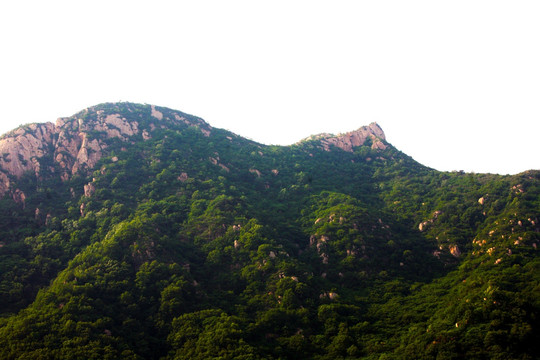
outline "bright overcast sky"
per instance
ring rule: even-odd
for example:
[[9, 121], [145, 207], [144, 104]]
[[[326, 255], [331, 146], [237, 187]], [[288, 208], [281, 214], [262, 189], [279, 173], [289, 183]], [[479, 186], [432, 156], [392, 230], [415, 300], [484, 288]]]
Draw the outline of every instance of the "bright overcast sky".
[[315, 1], [281, 0], [265, 1], [118, 1], [19, 1], [2, 1], [0, 8], [0, 133], [5, 132], [23, 123], [53, 121], [101, 102], [130, 101], [166, 106], [202, 117], [210, 124], [266, 144], [290, 144], [310, 135], [322, 132], [337, 133], [350, 131], [375, 121], [383, 128], [389, 142], [421, 163], [439, 170], [459, 170], [510, 174], [540, 167], [540, 1], [413, 1]]

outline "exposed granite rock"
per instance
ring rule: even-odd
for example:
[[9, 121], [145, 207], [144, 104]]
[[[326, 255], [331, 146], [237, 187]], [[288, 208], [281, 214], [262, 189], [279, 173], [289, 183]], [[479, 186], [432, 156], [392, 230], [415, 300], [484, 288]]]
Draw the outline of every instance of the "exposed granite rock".
[[19, 189], [17, 189], [13, 192], [12, 196], [14, 201], [19, 204], [22, 205], [23, 209], [25, 206], [26, 196], [24, 192]]
[[76, 174], [79, 170], [84, 169], [93, 169], [97, 162], [101, 159], [102, 155], [102, 147], [97, 139], [88, 140], [87, 134], [83, 133], [79, 134], [82, 139], [81, 145], [77, 154], [76, 160], [72, 168], [72, 174]]
[[339, 296], [337, 293], [333, 292], [325, 292], [321, 294], [318, 297], [322, 299], [327, 298], [331, 300], [336, 300], [340, 297]]
[[86, 185], [84, 185], [84, 195], [87, 197], [91, 197], [94, 193], [96, 189], [93, 183], [89, 183]]
[[261, 177], [261, 172], [259, 170], [255, 169], [249, 169], [249, 172], [255, 175], [259, 178]]
[[[22, 127], [7, 134], [0, 141], [0, 168], [6, 173], [16, 177], [20, 177], [25, 173], [29, 171], [34, 172], [38, 177], [40, 168], [34, 158], [40, 158], [49, 152], [51, 147], [54, 146], [54, 125], [51, 123], [43, 124], [31, 124], [26, 127]], [[3, 180], [4, 186], [0, 185], [0, 189], [10, 186], [8, 181], [7, 184]]]
[[182, 182], [184, 182], [188, 180], [188, 174], [186, 172], [182, 172], [178, 177], [177, 179]]
[[151, 115], [157, 119], [160, 120], [164, 119], [163, 118], [163, 113], [157, 110], [156, 109], [154, 105], [152, 105], [151, 108]]
[[175, 114], [174, 117], [177, 122], [180, 122], [185, 124], [189, 126], [192, 126], [197, 128], [207, 137], [209, 137], [211, 133], [212, 128], [210, 125], [203, 121], [196, 123], [184, 117], [177, 114]]
[[371, 140], [371, 148], [382, 150], [386, 149], [386, 143], [385, 145], [386, 138], [383, 131], [377, 123], [374, 122], [369, 125], [361, 127], [358, 130], [335, 136], [330, 134], [321, 134], [307, 139], [310, 140], [319, 140], [322, 146], [326, 151], [330, 151], [333, 145], [334, 146], [348, 152], [353, 152], [355, 147], [364, 145], [368, 139]]
[[450, 252], [453, 256], [457, 258], [460, 257], [461, 253], [460, 249], [459, 249], [458, 245], [450, 245], [449, 248]]
[[9, 190], [10, 186], [10, 181], [8, 177], [5, 173], [1, 172], [0, 173], [0, 195], [2, 195], [6, 193]]
[[434, 223], [434, 222], [442, 213], [442, 212], [438, 210], [433, 213], [432, 218], [419, 224], [418, 228], [420, 232], [425, 231], [428, 226], [429, 225]]
[[112, 138], [116, 137], [125, 138], [135, 135], [139, 133], [138, 123], [134, 121], [130, 122], [119, 114], [112, 114], [108, 115], [104, 118], [98, 119], [101, 120], [98, 124], [94, 129], [100, 131], [105, 131], [108, 138]]

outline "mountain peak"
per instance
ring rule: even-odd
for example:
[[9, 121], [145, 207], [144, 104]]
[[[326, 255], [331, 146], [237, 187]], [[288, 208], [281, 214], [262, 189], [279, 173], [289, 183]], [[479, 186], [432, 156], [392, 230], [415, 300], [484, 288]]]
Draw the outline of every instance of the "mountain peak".
[[[108, 153], [109, 142], [118, 140], [126, 143], [140, 140], [145, 141], [151, 139], [155, 130], [169, 128], [195, 127], [206, 137], [210, 136], [212, 127], [200, 118], [167, 108], [150, 105], [123, 102], [119, 103], [104, 103], [87, 108], [69, 117], [60, 117], [54, 124], [50, 122], [24, 125], [0, 137], [0, 197], [10, 190], [10, 177], [19, 178], [29, 171], [40, 177], [43, 172], [57, 172], [64, 181], [82, 170], [92, 170], [100, 159]], [[43, 167], [43, 158], [48, 165]]]
[[330, 151], [332, 145], [348, 152], [353, 152], [355, 147], [366, 145], [366, 141], [370, 144], [372, 149], [377, 149], [382, 150], [386, 149], [386, 137], [383, 130], [375, 121], [370, 124], [362, 127], [354, 131], [336, 135], [323, 134], [318, 138], [325, 150]]
[[111, 121], [110, 125], [115, 126], [118, 121], [113, 119], [117, 118], [130, 123], [136, 122], [141, 124], [153, 124], [153, 127], [158, 127], [167, 124], [184, 124], [190, 126], [196, 126], [202, 129], [210, 130], [211, 126], [202, 119], [179, 111], [153, 105], [124, 102], [117, 102], [115, 103], [104, 103], [89, 107], [70, 117], [57, 119], [57, 127], [61, 126], [66, 122], [76, 120], [80, 124], [84, 123], [92, 126], [96, 123], [107, 124]]

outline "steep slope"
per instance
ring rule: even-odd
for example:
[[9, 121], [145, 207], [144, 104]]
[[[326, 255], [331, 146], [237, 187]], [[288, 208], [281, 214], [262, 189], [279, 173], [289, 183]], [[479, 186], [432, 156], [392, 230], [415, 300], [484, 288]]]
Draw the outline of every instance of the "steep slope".
[[0, 321], [0, 358], [269, 358], [427, 358], [509, 358], [532, 359], [538, 351], [539, 280], [538, 263], [540, 191], [540, 172], [532, 171], [513, 176], [437, 172], [419, 164], [389, 144], [377, 123], [346, 134], [313, 136], [289, 147], [261, 145], [207, 124], [201, 119], [169, 109], [148, 105], [121, 103], [97, 105], [55, 124], [28, 125], [4, 136], [0, 142], [5, 155], [1, 166], [4, 197], [0, 202], [0, 298], [3, 317]]

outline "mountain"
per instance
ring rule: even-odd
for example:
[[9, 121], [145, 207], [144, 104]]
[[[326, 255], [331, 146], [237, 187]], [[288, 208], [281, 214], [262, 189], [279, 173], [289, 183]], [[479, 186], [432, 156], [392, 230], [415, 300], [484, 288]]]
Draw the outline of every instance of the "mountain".
[[0, 137], [0, 358], [11, 359], [209, 359], [534, 359], [539, 352], [540, 276], [538, 249], [540, 242], [540, 171], [529, 171], [513, 176], [441, 172], [425, 167], [391, 145], [380, 126], [374, 123], [345, 134], [312, 136], [290, 146], [266, 146], [211, 126], [200, 118], [163, 107], [126, 103], [109, 103], [91, 107], [54, 123], [24, 125]]

